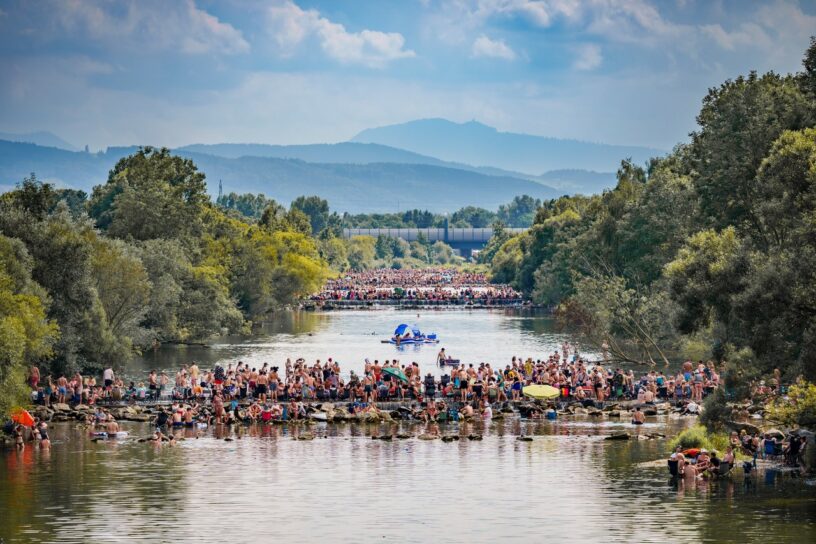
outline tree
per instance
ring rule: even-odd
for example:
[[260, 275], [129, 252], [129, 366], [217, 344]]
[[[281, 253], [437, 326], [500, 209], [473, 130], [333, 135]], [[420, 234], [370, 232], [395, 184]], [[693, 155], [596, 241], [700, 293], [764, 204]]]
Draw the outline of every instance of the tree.
[[373, 267], [375, 258], [375, 246], [376, 242], [374, 238], [369, 236], [353, 236], [347, 241], [348, 253], [348, 260], [351, 269], [355, 271], [362, 271], [367, 270]]
[[680, 305], [681, 310], [678, 316], [678, 327], [681, 332], [690, 333], [710, 325], [713, 318], [728, 325], [731, 320], [731, 295], [742, 290], [748, 268], [746, 254], [734, 228], [729, 227], [721, 232], [710, 230], [702, 231], [693, 235], [679, 251], [675, 259], [667, 265], [666, 270], [672, 299]]
[[492, 281], [496, 283], [501, 283], [514, 284], [517, 278], [517, 272], [523, 258], [523, 253], [520, 245], [521, 237], [517, 236], [509, 239], [503, 244], [499, 248], [492, 260], [491, 266], [492, 276]]
[[196, 167], [191, 160], [172, 155], [167, 148], [157, 150], [151, 147], [144, 147], [134, 154], [120, 160], [110, 173], [106, 184], [94, 188], [89, 206], [90, 215], [96, 220], [97, 226], [113, 237], [146, 240], [158, 238], [173, 239], [197, 239], [200, 235], [203, 210], [210, 200], [206, 192], [205, 176]]
[[387, 260], [393, 257], [392, 245], [389, 238], [382, 234], [379, 234], [376, 240], [375, 247], [375, 254], [377, 259]]
[[0, 418], [7, 416], [13, 407], [26, 402], [25, 374], [29, 365], [38, 364], [51, 356], [53, 344], [59, 335], [58, 325], [46, 317], [47, 296], [42, 288], [34, 282], [31, 276], [33, 262], [22, 242], [0, 235]]
[[311, 234], [316, 235], [329, 225], [329, 206], [327, 201], [317, 196], [300, 196], [291, 203], [290, 209], [297, 209], [304, 213], [308, 219], [311, 226]]
[[147, 344], [146, 331], [141, 327], [141, 323], [148, 310], [152, 286], [136, 248], [121, 241], [98, 238], [95, 242], [91, 260], [91, 271], [98, 296], [104, 312], [108, 327], [113, 335], [130, 339], [139, 344]]
[[216, 201], [216, 205], [226, 210], [236, 210], [244, 217], [256, 221], [260, 220], [264, 212], [274, 200], [269, 199], [263, 194], [239, 194], [232, 192], [225, 195], [221, 195]]
[[320, 240], [319, 245], [319, 251], [321, 256], [328, 264], [332, 269], [338, 272], [343, 272], [349, 268], [348, 254], [348, 250], [346, 245], [341, 238], [333, 237], [326, 239]]
[[810, 118], [810, 105], [791, 76], [780, 76], [771, 72], [761, 76], [752, 71], [749, 76], [727, 81], [718, 88], [710, 89], [697, 120], [700, 128], [692, 134], [688, 168], [695, 173], [694, 184], [699, 194], [703, 219], [708, 226], [719, 229], [732, 225], [741, 232], [753, 231], [758, 228], [759, 219], [753, 212], [750, 204], [758, 198], [759, 185], [756, 179], [757, 171], [776, 139], [786, 130], [797, 130], [803, 128]]
[[451, 225], [464, 227], [483, 228], [489, 227], [495, 221], [497, 217], [496, 213], [490, 211], [483, 208], [468, 206], [458, 210], [451, 215], [450, 221]]
[[665, 352], [674, 339], [674, 332], [671, 326], [672, 303], [664, 289], [639, 290], [627, 288], [625, 280], [621, 277], [598, 272], [581, 278], [577, 283], [575, 293], [558, 311], [559, 320], [579, 329], [598, 348], [604, 347], [610, 354], [612, 362], [633, 362], [654, 365], [656, 359], [668, 367], [669, 362]]
[[509, 204], [500, 206], [497, 215], [499, 220], [512, 227], [526, 227], [532, 224], [537, 208], [541, 206], [541, 201], [528, 195], [516, 196]]
[[435, 241], [430, 248], [431, 261], [433, 264], [446, 265], [453, 263], [458, 259], [452, 247], [441, 241]]

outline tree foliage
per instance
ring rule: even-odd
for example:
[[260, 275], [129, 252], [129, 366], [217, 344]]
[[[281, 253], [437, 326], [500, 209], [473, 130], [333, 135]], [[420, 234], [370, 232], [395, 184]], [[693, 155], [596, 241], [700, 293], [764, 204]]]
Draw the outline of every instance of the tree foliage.
[[623, 160], [615, 189], [590, 197], [566, 197], [543, 203], [537, 210], [532, 228], [526, 234], [489, 244], [480, 257], [491, 264], [494, 280], [513, 283], [540, 303], [555, 305], [564, 321], [582, 329], [598, 345], [605, 341], [624, 358], [658, 363], [672, 351], [684, 355], [710, 353], [724, 362], [728, 378], [743, 381], [780, 367], [789, 379], [801, 374], [811, 379], [816, 377], [816, 153], [815, 40], [805, 54], [803, 73], [786, 76], [754, 73], [725, 82], [706, 94], [691, 141], [643, 167]]

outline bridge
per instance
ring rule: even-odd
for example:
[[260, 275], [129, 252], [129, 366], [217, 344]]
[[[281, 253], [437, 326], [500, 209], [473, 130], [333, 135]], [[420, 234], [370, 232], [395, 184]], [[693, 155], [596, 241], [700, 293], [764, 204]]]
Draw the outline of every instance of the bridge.
[[[354, 236], [370, 236], [376, 238], [380, 235], [391, 238], [400, 238], [409, 242], [417, 241], [421, 234], [430, 242], [441, 241], [449, 245], [465, 257], [469, 257], [473, 251], [482, 249], [493, 235], [493, 228], [452, 228], [447, 227], [417, 228], [343, 228], [343, 238], [348, 239]], [[515, 235], [525, 232], [529, 228], [504, 228], [508, 233]]]

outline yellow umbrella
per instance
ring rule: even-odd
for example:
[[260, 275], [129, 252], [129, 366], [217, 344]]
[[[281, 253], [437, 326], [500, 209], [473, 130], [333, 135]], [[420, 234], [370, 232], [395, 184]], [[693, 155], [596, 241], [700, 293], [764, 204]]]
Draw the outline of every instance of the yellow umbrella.
[[522, 391], [525, 396], [537, 399], [553, 399], [560, 396], [560, 392], [558, 389], [548, 385], [531, 385], [523, 388]]

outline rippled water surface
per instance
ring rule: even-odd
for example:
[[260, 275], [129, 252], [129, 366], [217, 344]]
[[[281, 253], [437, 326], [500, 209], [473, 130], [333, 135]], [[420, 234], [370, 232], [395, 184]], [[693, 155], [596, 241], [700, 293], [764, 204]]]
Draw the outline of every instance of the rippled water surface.
[[[739, 470], [729, 479], [684, 489], [671, 486], [664, 464], [647, 464], [665, 457], [666, 440], [604, 441], [603, 437], [615, 431], [634, 429], [624, 423], [575, 418], [553, 422], [512, 419], [434, 426], [412, 424], [313, 426], [314, 440], [295, 440], [303, 430], [271, 425], [191, 431], [174, 448], [135, 441], [151, 432], [148, 424], [122, 422], [131, 439], [94, 443], [74, 424], [52, 424], [53, 446], [49, 453], [29, 446], [23, 452], [0, 452], [0, 537], [8, 542], [415, 542], [813, 542], [816, 538], [816, 486], [772, 472], [746, 479]], [[324, 359], [329, 352], [344, 361], [354, 361], [360, 347], [370, 348], [369, 356], [385, 358], [396, 349], [370, 341], [357, 330], [363, 325], [382, 335], [400, 315], [385, 313], [298, 314], [286, 324], [277, 323], [252, 340], [227, 342], [213, 349], [163, 350], [131, 369], [138, 373], [142, 365], [174, 369], [181, 353], [193, 353], [203, 362], [235, 357], [270, 362], [295, 354]], [[450, 350], [499, 362], [511, 354], [532, 355], [562, 342], [545, 319], [491, 314], [439, 313], [420, 318], [445, 337]], [[652, 418], [640, 432], [659, 431], [671, 435], [690, 423], [689, 419]], [[422, 433], [456, 434], [460, 441], [420, 440]], [[432, 361], [436, 349], [410, 353], [413, 360]], [[410, 439], [372, 440], [370, 435], [409, 434]], [[519, 435], [534, 437], [529, 443], [516, 440]], [[483, 440], [467, 440], [469, 434], [483, 435]]]

